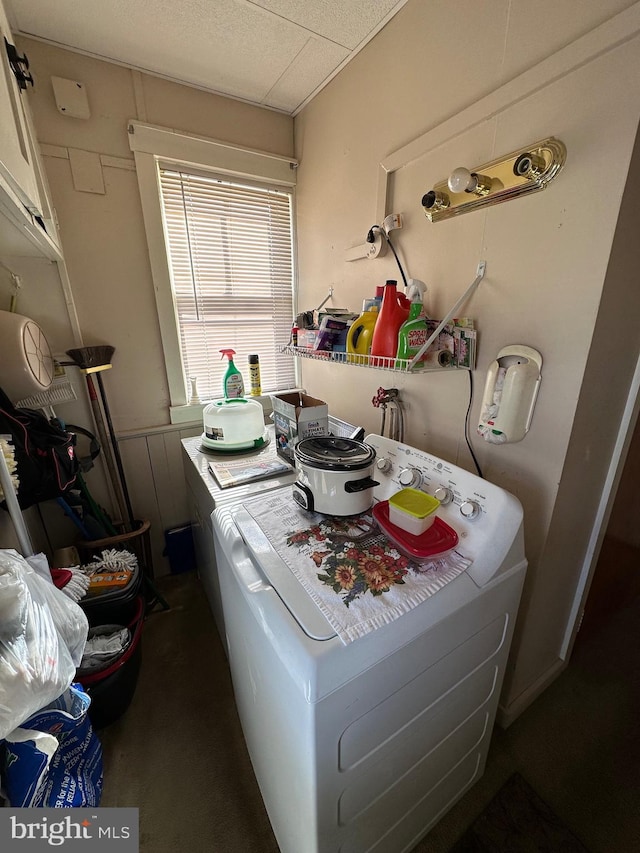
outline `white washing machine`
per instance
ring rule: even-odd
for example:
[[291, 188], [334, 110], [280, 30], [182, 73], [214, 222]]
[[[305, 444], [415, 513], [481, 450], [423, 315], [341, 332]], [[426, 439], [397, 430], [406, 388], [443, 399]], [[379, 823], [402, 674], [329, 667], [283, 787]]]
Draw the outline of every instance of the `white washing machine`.
[[211, 515], [215, 508], [230, 503], [236, 504], [252, 496], [291, 484], [296, 479], [293, 469], [269, 478], [226, 487], [222, 487], [210, 470], [211, 465], [226, 464], [232, 470], [236, 470], [239, 463], [255, 464], [268, 463], [277, 458], [273, 426], [267, 426], [269, 444], [257, 453], [224, 455], [202, 450], [200, 436], [182, 439], [183, 466], [187, 490], [187, 499], [199, 573], [223, 644], [226, 651], [226, 635], [214, 547]]
[[251, 760], [281, 853], [399, 853], [410, 850], [483, 773], [526, 569], [521, 506], [511, 494], [464, 470], [412, 447], [372, 434], [365, 439], [377, 452], [376, 501], [383, 501], [410, 483], [442, 498], [441, 517], [459, 536], [458, 549], [474, 562], [439, 591], [392, 622], [345, 645], [240, 500], [214, 509], [212, 520], [231, 670], [237, 705]]

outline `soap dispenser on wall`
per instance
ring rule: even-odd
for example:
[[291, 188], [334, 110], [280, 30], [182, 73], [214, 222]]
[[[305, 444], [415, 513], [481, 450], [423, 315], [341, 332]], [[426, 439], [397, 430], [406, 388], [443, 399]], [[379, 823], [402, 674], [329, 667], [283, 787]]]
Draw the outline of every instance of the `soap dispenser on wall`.
[[495, 361], [489, 366], [477, 432], [489, 443], [500, 444], [518, 442], [524, 438], [529, 429], [541, 379], [542, 356], [536, 350], [524, 345], [511, 345], [501, 349]]

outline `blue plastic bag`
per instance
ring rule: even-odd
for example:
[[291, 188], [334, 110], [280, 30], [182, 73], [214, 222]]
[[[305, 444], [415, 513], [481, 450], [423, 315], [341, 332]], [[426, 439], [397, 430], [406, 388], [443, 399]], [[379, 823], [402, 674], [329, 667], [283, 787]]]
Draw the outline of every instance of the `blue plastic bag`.
[[101, 798], [103, 779], [102, 747], [93, 730], [87, 713], [91, 700], [78, 684], [73, 684], [60, 697], [27, 719], [22, 726], [7, 735], [3, 745], [3, 785], [11, 807], [98, 807]]

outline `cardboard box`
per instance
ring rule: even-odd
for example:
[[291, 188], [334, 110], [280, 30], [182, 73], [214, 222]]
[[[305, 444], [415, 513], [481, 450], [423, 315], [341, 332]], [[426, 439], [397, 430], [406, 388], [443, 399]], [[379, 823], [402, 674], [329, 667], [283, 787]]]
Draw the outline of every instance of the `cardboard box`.
[[318, 337], [314, 345], [313, 349], [323, 351], [332, 351], [335, 342], [339, 341], [340, 335], [344, 333], [346, 342], [346, 332], [347, 322], [329, 315], [323, 317], [318, 334]]
[[271, 395], [273, 409], [277, 452], [290, 462], [294, 462], [293, 450], [297, 441], [309, 437], [328, 434], [328, 407], [326, 403], [301, 392], [295, 392], [286, 394]]
[[301, 329], [298, 332], [298, 347], [301, 348], [315, 349], [317, 340], [319, 335], [319, 330]]

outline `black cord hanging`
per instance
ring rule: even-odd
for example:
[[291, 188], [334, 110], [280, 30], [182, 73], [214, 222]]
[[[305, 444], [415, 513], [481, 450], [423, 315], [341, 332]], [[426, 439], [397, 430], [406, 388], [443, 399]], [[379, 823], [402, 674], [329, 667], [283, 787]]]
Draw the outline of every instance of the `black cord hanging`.
[[473, 379], [472, 372], [470, 369], [468, 372], [470, 386], [469, 401], [465, 417], [464, 430], [465, 440], [476, 467], [478, 475], [482, 478], [484, 478], [483, 474], [470, 442], [469, 433], [469, 418], [473, 397]]
[[38, 502], [36, 505], [37, 511], [39, 518], [40, 523], [47, 542], [50, 554], [53, 556], [54, 550], [49, 534], [47, 527], [45, 523], [43, 515], [40, 504]]
[[373, 225], [370, 229], [367, 236], [367, 242], [373, 243], [375, 240], [374, 229], [378, 229], [391, 249], [397, 263], [399, 269], [406, 289], [408, 285], [408, 281], [398, 256], [389, 236], [384, 228], [378, 225]]

